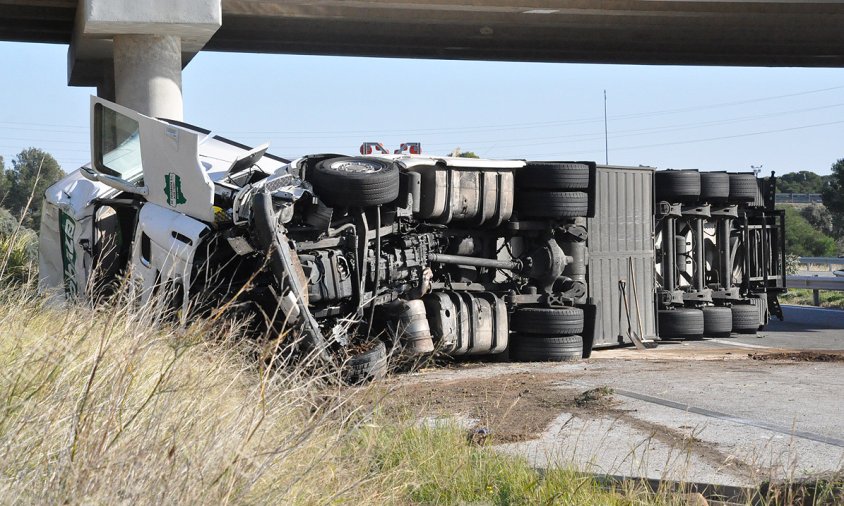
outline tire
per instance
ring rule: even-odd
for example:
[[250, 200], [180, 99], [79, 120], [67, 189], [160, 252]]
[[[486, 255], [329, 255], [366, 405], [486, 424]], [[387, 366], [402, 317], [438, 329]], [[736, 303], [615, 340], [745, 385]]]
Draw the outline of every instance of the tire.
[[515, 206], [520, 216], [532, 218], [550, 218], [555, 219], [562, 218], [585, 217], [588, 213], [588, 195], [584, 192], [566, 192], [522, 190], [515, 193]]
[[680, 339], [693, 340], [702, 339], [704, 332], [704, 319], [703, 312], [697, 309], [679, 308], [681, 309], [663, 310], [658, 311], [659, 327], [659, 333], [660, 337], [670, 339]]
[[657, 201], [665, 201], [673, 203], [681, 203], [697, 201], [700, 197], [701, 191], [701, 177], [699, 172], [695, 170], [666, 170], [655, 172], [655, 181], [656, 197]]
[[540, 337], [516, 334], [511, 338], [509, 352], [511, 361], [522, 362], [548, 361], [563, 362], [581, 360], [583, 353], [583, 341], [582, 336], [578, 335], [555, 337]]
[[584, 315], [581, 309], [572, 307], [560, 308], [522, 307], [516, 309], [511, 318], [510, 326], [515, 332], [553, 337], [579, 334], [583, 332], [584, 326]]
[[381, 379], [385, 377], [387, 372], [387, 358], [386, 347], [383, 342], [378, 341], [372, 349], [359, 354], [355, 355], [348, 359], [344, 365], [342, 375], [343, 379], [347, 384], [358, 385]]
[[518, 188], [527, 189], [556, 190], [584, 190], [588, 188], [589, 180], [589, 166], [585, 164], [575, 163], [528, 162], [526, 166], [518, 170], [515, 175], [515, 183]]
[[759, 318], [759, 311], [755, 305], [736, 305], [732, 306], [732, 331], [741, 334], [756, 334], [760, 325]]
[[703, 308], [704, 330], [704, 336], [709, 337], [729, 337], [732, 330], [732, 312], [730, 308], [726, 307], [720, 307], [711, 306]]
[[750, 202], [756, 199], [758, 192], [757, 180], [755, 174], [749, 173], [734, 173], [729, 175], [730, 183], [730, 191], [729, 200], [733, 202]]
[[311, 182], [318, 197], [331, 207], [369, 207], [388, 203], [397, 199], [399, 192], [399, 169], [394, 163], [376, 158], [344, 157], [325, 160], [316, 164], [310, 177]]
[[725, 172], [700, 172], [701, 183], [700, 200], [709, 203], [728, 201], [730, 193], [730, 176]]

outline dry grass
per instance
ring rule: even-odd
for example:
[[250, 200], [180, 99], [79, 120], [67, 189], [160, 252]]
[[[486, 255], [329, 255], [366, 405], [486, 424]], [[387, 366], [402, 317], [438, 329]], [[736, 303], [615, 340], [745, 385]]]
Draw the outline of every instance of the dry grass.
[[3, 463], [0, 496], [10, 502], [189, 503], [266, 502], [282, 497], [298, 502], [312, 502], [315, 493], [322, 499], [325, 486], [342, 479], [343, 471], [326, 468], [326, 456], [337, 446], [350, 419], [338, 397], [326, 399], [324, 389], [315, 388], [318, 379], [256, 368], [250, 349], [229, 339], [237, 330], [236, 326], [199, 323], [183, 331], [152, 326], [149, 313], [111, 305], [94, 310], [81, 306], [51, 306], [32, 295], [5, 299], [0, 314], [0, 459]]

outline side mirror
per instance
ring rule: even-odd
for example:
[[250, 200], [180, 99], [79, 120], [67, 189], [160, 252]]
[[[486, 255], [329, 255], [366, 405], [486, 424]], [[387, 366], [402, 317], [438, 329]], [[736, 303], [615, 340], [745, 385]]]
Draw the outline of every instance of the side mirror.
[[97, 172], [90, 167], [82, 167], [80, 170], [82, 175], [88, 180], [101, 183], [121, 191], [138, 195], [144, 196], [148, 195], [149, 189], [145, 186], [141, 187], [133, 185], [124, 180], [117, 177]]

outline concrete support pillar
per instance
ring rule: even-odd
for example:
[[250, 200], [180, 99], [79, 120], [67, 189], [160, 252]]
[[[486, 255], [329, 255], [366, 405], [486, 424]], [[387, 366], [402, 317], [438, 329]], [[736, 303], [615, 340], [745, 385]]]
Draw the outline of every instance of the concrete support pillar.
[[112, 61], [109, 60], [101, 63], [102, 71], [102, 78], [96, 82], [97, 92], [97, 96], [113, 102], [116, 101], [115, 92], [114, 66]]
[[187, 62], [202, 49], [222, 24], [222, 0], [78, 0], [74, 32], [68, 52], [68, 81], [70, 85], [97, 86], [98, 95], [153, 117], [180, 120], [184, 117], [181, 87], [181, 71], [183, 62]]
[[183, 105], [181, 87], [182, 57], [181, 38], [176, 35], [156, 35], [116, 34], [113, 38], [114, 78], [115, 97], [118, 103], [149, 116], [178, 120], [183, 120]]

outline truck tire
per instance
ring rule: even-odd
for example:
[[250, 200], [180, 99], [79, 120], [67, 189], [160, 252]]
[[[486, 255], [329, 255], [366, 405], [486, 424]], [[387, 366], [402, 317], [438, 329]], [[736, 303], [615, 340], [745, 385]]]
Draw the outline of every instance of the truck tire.
[[526, 166], [518, 170], [515, 175], [515, 183], [518, 188], [529, 189], [558, 190], [584, 190], [588, 188], [589, 180], [589, 165], [577, 163], [528, 162]]
[[758, 192], [758, 188], [756, 176], [751, 173], [734, 173], [729, 175], [730, 183], [730, 191], [729, 200], [732, 202], [750, 202], [756, 199]]
[[389, 203], [398, 198], [400, 180], [398, 167], [390, 161], [373, 158], [351, 157], [327, 159], [316, 164], [310, 176], [310, 180], [318, 197], [331, 207], [366, 207]]
[[343, 369], [343, 379], [347, 384], [358, 385], [381, 379], [385, 377], [387, 373], [387, 357], [386, 348], [383, 342], [379, 341], [370, 349], [362, 353], [350, 357], [345, 363]]
[[583, 355], [583, 336], [577, 335], [554, 337], [540, 337], [516, 334], [510, 341], [510, 360], [518, 362], [553, 361], [559, 362], [580, 360]]
[[683, 203], [696, 201], [700, 198], [701, 190], [701, 177], [699, 172], [695, 170], [665, 170], [655, 172], [655, 191], [657, 201], [665, 201], [673, 203]]
[[701, 186], [700, 200], [704, 202], [712, 203], [728, 201], [730, 193], [730, 176], [725, 172], [700, 172]]
[[732, 330], [732, 312], [730, 308], [724, 307], [709, 306], [703, 308], [704, 328], [704, 336], [709, 337], [729, 337]]
[[520, 216], [531, 218], [546, 218], [557, 219], [562, 218], [585, 217], [588, 212], [588, 195], [583, 192], [567, 192], [524, 190], [515, 192], [515, 206]]
[[737, 333], [746, 334], [756, 334], [760, 324], [759, 319], [759, 311], [756, 306], [748, 304], [749, 305], [736, 305], [732, 306], [732, 331]]
[[549, 336], [562, 336], [579, 334], [583, 332], [584, 324], [584, 315], [581, 309], [572, 307], [558, 308], [528, 307], [520, 307], [512, 314], [510, 328], [519, 333]]
[[668, 310], [658, 310], [659, 328], [659, 333], [660, 337], [670, 339], [680, 339], [693, 340], [702, 339], [704, 332], [704, 319], [703, 312], [697, 309], [681, 308]]

